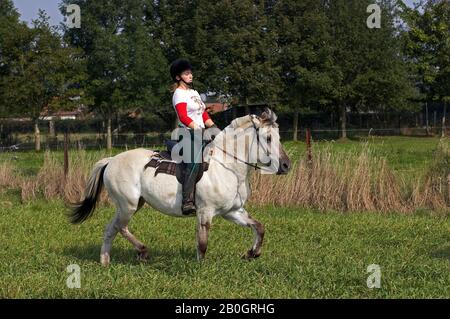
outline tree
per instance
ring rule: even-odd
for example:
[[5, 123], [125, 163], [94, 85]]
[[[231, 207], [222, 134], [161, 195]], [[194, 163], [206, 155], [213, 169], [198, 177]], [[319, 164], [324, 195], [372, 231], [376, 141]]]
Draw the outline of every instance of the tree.
[[381, 28], [370, 29], [365, 23], [369, 15], [366, 10], [373, 1], [367, 0], [352, 1], [336, 0], [334, 1], [325, 1], [324, 5], [330, 24], [329, 30], [332, 42], [324, 44], [331, 47], [331, 64], [330, 73], [333, 78], [333, 87], [329, 93], [329, 97], [333, 101], [332, 110], [339, 112], [341, 137], [346, 138], [347, 122], [346, 118], [347, 110], [376, 110], [384, 112], [408, 106], [408, 100], [413, 98], [415, 94], [411, 81], [408, 77], [407, 69], [401, 54], [401, 44], [395, 22], [396, 12], [395, 2], [390, 0], [379, 1], [381, 12]]
[[81, 28], [64, 28], [65, 37], [70, 44], [83, 49], [87, 62], [88, 81], [87, 90], [93, 98], [93, 109], [102, 115], [106, 122], [107, 138], [107, 148], [112, 149], [112, 118], [125, 109], [139, 107], [153, 113], [160, 105], [162, 97], [166, 95], [164, 88], [169, 81], [167, 63], [158, 44], [154, 40], [151, 28], [153, 16], [152, 9], [153, 1], [146, 0], [118, 1], [82, 1], [63, 0], [61, 11], [65, 14], [64, 5], [71, 4], [79, 4], [82, 13]]
[[427, 101], [435, 100], [440, 101], [443, 105], [442, 130], [442, 136], [445, 136], [446, 110], [447, 103], [450, 101], [450, 8], [450, 2], [446, 0], [436, 0], [425, 2], [421, 1], [413, 8], [409, 8], [403, 4], [402, 9], [402, 16], [406, 23], [406, 30], [405, 35], [407, 43], [405, 47], [405, 50], [413, 69], [419, 88]]
[[3, 86], [6, 82], [6, 77], [14, 70], [14, 63], [19, 60], [27, 49], [30, 42], [29, 37], [28, 28], [25, 23], [21, 23], [19, 20], [19, 14], [15, 8], [11, 0], [0, 1], [0, 85], [2, 85], [2, 89], [0, 93], [0, 117], [8, 115], [9, 111], [6, 107], [7, 102], [4, 98], [4, 90]]
[[[281, 89], [281, 82], [279, 76], [279, 68], [276, 63], [277, 46], [276, 41], [276, 29], [271, 25], [265, 1], [245, 0], [247, 1], [219, 1], [212, 4], [208, 9], [210, 21], [205, 31], [209, 34], [208, 41], [209, 51], [198, 52], [204, 64], [209, 64], [205, 71], [206, 84], [223, 94], [234, 96], [239, 103], [247, 105], [251, 103], [275, 101], [279, 99], [278, 95]], [[210, 53], [202, 58], [201, 53]], [[206, 5], [200, 7], [206, 9]]]
[[235, 103], [247, 105], [253, 102], [272, 101], [277, 99], [277, 94], [280, 89], [279, 73], [275, 64], [276, 45], [274, 31], [270, 26], [266, 12], [267, 7], [264, 1], [255, 1], [251, 0], [237, 1], [222, 0], [213, 2], [204, 0], [188, 1], [183, 2], [166, 0], [157, 2], [156, 9], [161, 26], [157, 34], [160, 38], [166, 57], [170, 61], [182, 56], [191, 60], [195, 68], [196, 88], [203, 91], [214, 92], [219, 95], [233, 96]]
[[272, 26], [276, 30], [278, 51], [277, 62], [280, 66], [280, 76], [283, 82], [280, 98], [287, 106], [287, 111], [293, 111], [293, 139], [297, 140], [299, 113], [308, 109], [317, 108], [327, 103], [326, 94], [331, 88], [333, 83], [328, 71], [330, 64], [330, 48], [324, 44], [330, 41], [327, 27], [328, 21], [321, 3], [315, 0], [300, 1], [290, 0], [275, 1], [271, 18]]
[[44, 112], [54, 110], [71, 102], [70, 97], [79, 96], [80, 92], [76, 85], [83, 78], [83, 62], [78, 51], [63, 45], [60, 37], [55, 28], [51, 27], [48, 22], [49, 18], [44, 11], [40, 10], [38, 18], [32, 22], [34, 27], [30, 29], [23, 24], [16, 25], [16, 32], [5, 47], [7, 52], [9, 52], [7, 65], [4, 69], [6, 75], [2, 77], [1, 86], [1, 99], [6, 106], [7, 111], [12, 115], [24, 115], [30, 117], [34, 123], [35, 139], [35, 148], [37, 152], [41, 149], [40, 140], [39, 119]]

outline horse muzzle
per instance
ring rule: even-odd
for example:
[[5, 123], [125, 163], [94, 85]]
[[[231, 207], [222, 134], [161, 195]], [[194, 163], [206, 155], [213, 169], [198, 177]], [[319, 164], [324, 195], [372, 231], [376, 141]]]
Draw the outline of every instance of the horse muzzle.
[[276, 175], [284, 175], [288, 173], [291, 168], [291, 163], [289, 159], [281, 159], [280, 157], [279, 162], [279, 167], [277, 172]]

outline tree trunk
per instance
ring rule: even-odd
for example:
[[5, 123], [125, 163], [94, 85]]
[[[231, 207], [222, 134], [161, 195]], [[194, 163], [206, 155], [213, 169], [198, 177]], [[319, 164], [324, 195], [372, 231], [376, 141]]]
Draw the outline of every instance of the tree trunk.
[[55, 130], [55, 123], [53, 119], [52, 118], [49, 122], [49, 136], [53, 138], [54, 137], [56, 137]]
[[331, 129], [334, 129], [334, 112], [330, 112], [330, 125]]
[[433, 128], [436, 135], [437, 120], [437, 113], [435, 110], [433, 113]]
[[340, 124], [341, 128], [340, 133], [340, 138], [347, 138], [346, 126], [347, 122], [346, 115], [346, 107], [345, 105], [341, 105], [340, 108]]
[[121, 125], [120, 114], [118, 111], [116, 114], [116, 119], [117, 127], [115, 137], [116, 135], [116, 141], [119, 141], [121, 129]]
[[35, 151], [39, 152], [41, 149], [41, 140], [40, 135], [39, 124], [38, 119], [36, 119], [34, 125], [35, 144]]
[[447, 101], [444, 102], [444, 107], [442, 121], [442, 128], [441, 137], [445, 137], [446, 133], [446, 113], [447, 105]]
[[106, 129], [107, 131], [107, 150], [111, 150], [112, 148], [112, 141], [111, 124], [111, 119], [110, 115], [107, 119]]
[[248, 98], [247, 96], [245, 99], [245, 113], [246, 115], [250, 114], [250, 110]]
[[298, 130], [299, 114], [298, 110], [296, 110], [294, 111], [293, 126], [293, 140], [296, 141], [298, 140]]
[[178, 121], [179, 123], [178, 117], [176, 114], [175, 116], [173, 124], [174, 122], [174, 129], [178, 128]]

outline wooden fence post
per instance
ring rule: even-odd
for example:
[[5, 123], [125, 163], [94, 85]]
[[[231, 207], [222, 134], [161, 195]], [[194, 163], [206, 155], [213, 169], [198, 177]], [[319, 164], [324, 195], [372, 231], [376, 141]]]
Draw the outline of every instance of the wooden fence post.
[[64, 182], [67, 178], [69, 167], [69, 160], [68, 158], [69, 138], [67, 130], [64, 134]]

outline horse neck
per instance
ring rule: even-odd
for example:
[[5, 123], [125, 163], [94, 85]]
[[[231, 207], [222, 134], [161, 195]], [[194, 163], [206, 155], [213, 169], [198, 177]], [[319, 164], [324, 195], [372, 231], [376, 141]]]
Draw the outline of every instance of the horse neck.
[[[240, 161], [234, 159], [231, 155], [236, 155], [240, 160], [244, 161], [248, 161], [249, 153], [244, 156], [238, 154], [234, 154], [234, 149], [226, 147], [231, 145], [229, 140], [225, 145], [225, 150], [230, 149], [233, 151], [227, 152], [229, 155], [224, 154], [224, 145], [223, 141], [227, 139], [227, 134], [230, 139], [229, 133], [228, 135], [224, 129], [220, 134], [216, 136], [216, 137], [212, 143], [208, 145], [210, 149], [213, 153], [211, 157], [216, 162], [227, 170], [239, 175], [239, 180], [247, 180], [252, 167]], [[245, 134], [242, 134], [242, 136], [238, 136], [238, 145], [244, 141], [243, 139]]]

